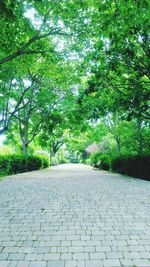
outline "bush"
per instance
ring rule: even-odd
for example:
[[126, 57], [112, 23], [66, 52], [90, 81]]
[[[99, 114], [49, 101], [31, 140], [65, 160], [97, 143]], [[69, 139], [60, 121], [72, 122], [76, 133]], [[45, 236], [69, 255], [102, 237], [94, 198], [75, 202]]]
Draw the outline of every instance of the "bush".
[[101, 163], [100, 168], [103, 170], [110, 170], [110, 161], [108, 155], [105, 155], [105, 154], [101, 156]]
[[105, 154], [103, 154], [98, 151], [93, 153], [92, 153], [90, 157], [90, 161], [92, 165], [98, 164], [99, 161], [101, 161], [100, 165], [100, 169], [105, 170], [110, 170], [110, 165], [109, 156]]
[[2, 156], [1, 154], [0, 159], [0, 175], [5, 175], [6, 173], [6, 176], [9, 172], [11, 163], [10, 162], [10, 157], [8, 156]]
[[28, 160], [27, 162], [25, 156], [19, 155], [9, 155], [5, 156], [1, 155], [0, 158], [0, 175], [7, 175], [29, 171], [37, 170], [39, 169], [48, 167], [49, 165], [48, 159], [46, 157], [28, 156]]
[[135, 177], [143, 179], [150, 180], [150, 155], [138, 155], [134, 156], [124, 156], [114, 159], [111, 164], [112, 170], [120, 173]]
[[79, 163], [84, 164], [88, 163], [87, 162], [87, 160], [82, 158], [83, 159], [80, 159]]
[[102, 154], [98, 151], [94, 152], [90, 155], [90, 161], [92, 165], [97, 164], [101, 159]]
[[60, 159], [59, 160], [59, 164], [64, 164], [68, 163], [68, 160], [64, 158]]
[[9, 167], [8, 174], [13, 174], [17, 173], [26, 172], [26, 158], [22, 156], [18, 155], [12, 155], [10, 156], [11, 155], [7, 156], [6, 161], [8, 160], [10, 164], [9, 163]]
[[50, 165], [49, 160], [47, 156], [40, 156], [40, 158], [42, 162], [42, 168], [48, 168]]
[[59, 164], [58, 159], [55, 157], [51, 157], [51, 165], [54, 166]]
[[88, 159], [90, 158], [86, 159], [86, 164], [89, 165], [90, 165], [90, 159]]

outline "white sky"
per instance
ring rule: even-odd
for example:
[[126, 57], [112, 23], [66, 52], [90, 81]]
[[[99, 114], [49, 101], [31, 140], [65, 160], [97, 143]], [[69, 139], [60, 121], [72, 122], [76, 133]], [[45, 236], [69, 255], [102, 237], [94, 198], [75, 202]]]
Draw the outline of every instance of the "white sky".
[[0, 146], [2, 146], [4, 141], [6, 140], [6, 137], [3, 135], [1, 135], [0, 138]]
[[24, 14], [25, 17], [29, 19], [36, 29], [40, 29], [42, 22], [42, 21], [39, 17], [37, 13], [33, 7], [29, 7], [31, 8], [29, 10], [28, 8]]

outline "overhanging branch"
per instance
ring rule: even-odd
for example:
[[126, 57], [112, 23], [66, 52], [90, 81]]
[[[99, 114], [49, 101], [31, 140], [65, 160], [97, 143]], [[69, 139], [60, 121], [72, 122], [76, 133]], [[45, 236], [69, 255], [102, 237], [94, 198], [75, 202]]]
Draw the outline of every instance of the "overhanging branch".
[[37, 51], [39, 50], [30, 50], [26, 51], [27, 47], [28, 48], [34, 43], [39, 40], [47, 37], [51, 35], [57, 34], [62, 35], [69, 35], [66, 33], [61, 31], [62, 29], [61, 27], [57, 27], [50, 30], [50, 31], [44, 34], [41, 34], [39, 33], [34, 36], [30, 39], [29, 40], [27, 43], [22, 46], [22, 47], [12, 54], [0, 60], [0, 63], [1, 65], [5, 63], [6, 62], [8, 62], [18, 57], [27, 54], [25, 55], [33, 54], [37, 54], [37, 53], [39, 54], [44, 53], [49, 51], [47, 50], [42, 52], [41, 50]]

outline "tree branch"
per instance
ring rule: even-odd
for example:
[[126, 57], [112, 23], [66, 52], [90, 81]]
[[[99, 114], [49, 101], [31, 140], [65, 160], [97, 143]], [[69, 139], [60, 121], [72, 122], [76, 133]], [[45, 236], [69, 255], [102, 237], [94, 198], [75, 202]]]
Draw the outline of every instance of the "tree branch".
[[4, 63], [12, 60], [20, 56], [27, 54], [27, 55], [32, 54], [34, 54], [41, 53], [41, 49], [40, 51], [34, 50], [28, 51], [24, 51], [29, 47], [35, 42], [39, 40], [47, 37], [51, 35], [58, 34], [64, 35], [68, 33], [59, 32], [63, 29], [61, 27], [57, 27], [50, 30], [50, 31], [44, 34], [42, 34], [40, 35], [39, 33], [34, 36], [25, 44], [19, 49], [14, 53], [13, 54], [6, 57], [0, 60], [0, 64], [4, 64]]

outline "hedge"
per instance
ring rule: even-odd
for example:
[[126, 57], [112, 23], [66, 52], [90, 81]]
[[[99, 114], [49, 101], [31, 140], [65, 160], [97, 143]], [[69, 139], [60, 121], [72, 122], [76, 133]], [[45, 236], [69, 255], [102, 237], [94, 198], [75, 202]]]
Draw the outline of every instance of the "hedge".
[[150, 180], [150, 155], [138, 155], [134, 156], [124, 156], [112, 160], [111, 166], [112, 170], [120, 173], [139, 178], [143, 179]]
[[21, 155], [0, 155], [0, 175], [8, 175], [17, 173], [21, 173], [23, 172], [36, 170], [48, 167], [49, 166], [49, 162], [47, 158], [45, 157], [32, 156], [28, 156], [28, 160], [26, 162], [26, 157]]

